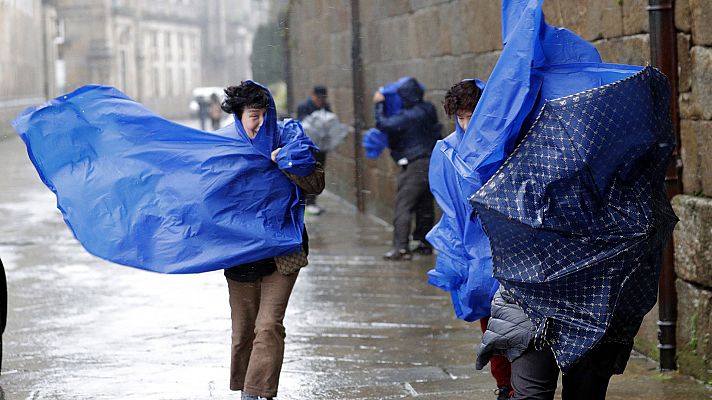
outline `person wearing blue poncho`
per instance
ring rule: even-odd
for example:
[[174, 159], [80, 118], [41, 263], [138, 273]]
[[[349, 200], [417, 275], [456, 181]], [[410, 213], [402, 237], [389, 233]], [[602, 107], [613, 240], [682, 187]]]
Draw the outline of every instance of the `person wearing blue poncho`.
[[415, 227], [412, 238], [419, 242], [414, 251], [423, 254], [432, 254], [432, 249], [425, 239], [425, 235], [432, 227], [434, 219], [434, 206], [428, 183], [428, 169], [430, 157], [436, 141], [440, 138], [441, 126], [438, 122], [434, 104], [423, 100], [424, 88], [415, 78], [405, 78], [400, 84], [397, 93], [402, 103], [402, 108], [391, 116], [385, 110], [385, 96], [379, 91], [375, 92], [373, 99], [376, 128], [387, 135], [391, 156], [401, 170], [397, 179], [397, 186], [394, 223], [393, 248], [382, 256], [390, 260], [406, 260], [411, 258], [410, 242], [412, 217], [415, 213]]
[[[436, 268], [428, 273], [430, 283], [442, 289], [450, 292], [457, 317], [469, 321], [479, 320], [480, 329], [485, 332], [489, 315], [489, 307], [493, 294], [499, 285], [495, 279], [491, 277], [491, 267], [488, 255], [484, 256], [477, 235], [484, 239], [484, 234], [478, 221], [472, 217], [472, 207], [461, 199], [463, 182], [457, 176], [443, 157], [448, 148], [456, 147], [462, 139], [484, 88], [484, 82], [474, 79], [466, 79], [452, 86], [447, 92], [443, 100], [443, 106], [446, 116], [456, 119], [456, 130], [438, 143], [431, 159], [430, 172], [431, 189], [442, 211], [442, 218], [426, 237], [437, 251]], [[510, 362], [502, 355], [494, 355], [490, 360], [492, 376], [496, 379], [498, 399], [508, 399], [511, 392], [511, 371]], [[445, 271], [454, 271], [458, 269], [467, 270], [468, 275], [459, 288]]]
[[[242, 390], [242, 400], [262, 398], [270, 399], [276, 396], [283, 357], [285, 331], [282, 324], [287, 304], [300, 268], [307, 264], [308, 236], [304, 229], [302, 247], [298, 253], [285, 256], [271, 257], [230, 268], [224, 271], [228, 283], [232, 322], [232, 332], [230, 390]], [[272, 135], [277, 133], [274, 125], [264, 119], [274, 119], [274, 104], [267, 90], [251, 82], [244, 82], [240, 85], [225, 88], [226, 98], [222, 106], [224, 111], [235, 115], [235, 124], [239, 133], [245, 135], [256, 146], [263, 146], [269, 152], [272, 162], [276, 163], [280, 152], [279, 141], [272, 140]], [[285, 172], [286, 176], [299, 186], [304, 194], [318, 194], [324, 189], [323, 170], [318, 167], [305, 177]], [[315, 181], [320, 182], [314, 187], [310, 184]], [[272, 133], [266, 130], [272, 128]]]
[[88, 85], [36, 107], [28, 108], [13, 121], [13, 125], [27, 146], [28, 154], [43, 181], [57, 196], [57, 205], [75, 236], [90, 253], [116, 263], [161, 273], [195, 273], [223, 269], [228, 284], [232, 314], [232, 356], [230, 388], [243, 391], [243, 399], [272, 398], [276, 395], [283, 356], [285, 331], [282, 322], [289, 297], [299, 269], [307, 264], [308, 241], [304, 224], [304, 194], [317, 194], [324, 189], [324, 175], [313, 155], [317, 148], [306, 135], [297, 120], [278, 122], [274, 102], [267, 88], [247, 80], [237, 86], [227, 88], [223, 109], [234, 116], [235, 123], [213, 132], [205, 132], [167, 121], [112, 87]]
[[[664, 192], [665, 171], [675, 145], [669, 113], [670, 91], [666, 78], [655, 68], [603, 63], [595, 47], [570, 31], [545, 24], [541, 0], [503, 0], [503, 49], [464, 133], [438, 147], [443, 179], [435, 188], [457, 223], [463, 224], [463, 249], [481, 249], [479, 268], [460, 262], [457, 249], [451, 252], [449, 263], [438, 263], [430, 281], [451, 292], [458, 316], [474, 317], [487, 315], [477, 296], [485, 294], [471, 279], [498, 279], [500, 286], [491, 302], [491, 316], [478, 351], [476, 369], [481, 369], [496, 355], [505, 355], [511, 362], [513, 399], [553, 400], [561, 372], [563, 400], [604, 400], [611, 375], [623, 373], [643, 317], [655, 305], [662, 250], [677, 220]], [[467, 226], [479, 228], [474, 236], [467, 237]]]

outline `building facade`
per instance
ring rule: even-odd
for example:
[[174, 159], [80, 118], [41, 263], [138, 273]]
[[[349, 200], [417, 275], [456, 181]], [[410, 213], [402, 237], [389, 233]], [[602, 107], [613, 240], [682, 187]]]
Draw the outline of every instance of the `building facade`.
[[13, 134], [8, 122], [25, 107], [42, 102], [47, 98], [56, 95], [55, 82], [55, 62], [57, 54], [56, 10], [51, 2], [39, 0], [0, 0], [0, 78], [0, 139]]
[[[64, 35], [59, 50], [59, 92], [66, 92], [88, 83], [110, 84], [117, 87], [164, 117], [179, 118], [187, 116], [192, 88], [203, 86], [223, 86], [251, 76], [249, 60], [253, 33], [259, 23], [266, 21], [267, 8], [255, 0], [57, 0], [58, 23]], [[253, 9], [252, 14], [235, 11], [243, 8]], [[256, 3], [255, 7], [244, 7], [248, 3]]]

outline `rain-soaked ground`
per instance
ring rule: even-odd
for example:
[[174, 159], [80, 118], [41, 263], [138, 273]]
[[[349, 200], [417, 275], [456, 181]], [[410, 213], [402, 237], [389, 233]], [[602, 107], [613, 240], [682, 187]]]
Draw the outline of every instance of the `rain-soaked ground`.
[[[236, 399], [239, 395], [228, 390], [230, 328], [227, 286], [221, 272], [181, 276], [162, 275], [115, 265], [91, 256], [77, 243], [63, 222], [51, 192], [43, 186], [29, 162], [21, 141], [12, 137], [0, 142], [0, 255], [6, 266], [9, 290], [9, 318], [5, 334], [0, 399]], [[426, 256], [407, 263], [383, 262], [379, 256], [388, 248], [390, 233], [386, 225], [359, 213], [333, 196], [325, 195], [320, 198], [328, 213], [308, 220], [312, 253], [309, 266], [300, 273], [286, 318], [287, 335], [286, 356], [280, 386], [280, 399], [494, 399], [494, 384], [488, 372], [474, 370], [474, 348], [480, 337], [477, 325], [455, 320], [447, 295], [426, 283], [426, 272], [434, 261]], [[634, 355], [625, 374], [612, 379], [608, 399], [712, 399], [712, 391], [685, 376], [657, 373], [655, 363]]]

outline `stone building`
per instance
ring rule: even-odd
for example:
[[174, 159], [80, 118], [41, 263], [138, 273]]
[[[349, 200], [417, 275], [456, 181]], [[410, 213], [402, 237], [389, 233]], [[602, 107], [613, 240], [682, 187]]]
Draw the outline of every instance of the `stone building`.
[[[373, 125], [371, 95], [381, 85], [405, 75], [417, 77], [428, 89], [425, 98], [436, 104], [448, 133], [454, 129], [454, 121], [445, 120], [440, 104], [447, 89], [458, 80], [470, 77], [487, 78], [498, 58], [501, 47], [500, 0], [359, 0], [358, 7], [361, 55], [363, 66], [363, 89], [354, 95], [352, 68], [352, 0], [291, 0], [289, 10], [290, 76], [292, 97], [296, 100], [306, 95], [315, 83], [329, 86], [331, 104], [343, 121], [354, 123], [354, 109], [362, 109], [366, 128]], [[674, 235], [678, 293], [677, 350], [680, 369], [706, 381], [712, 380], [712, 344], [709, 339], [712, 329], [712, 149], [712, 24], [712, 2], [707, 0], [677, 0], [674, 7], [678, 52], [679, 92], [683, 196], [676, 197], [674, 204], [681, 221]], [[544, 10], [549, 24], [569, 28], [596, 46], [606, 62], [646, 65], [651, 61], [648, 0], [546, 0]], [[392, 220], [396, 170], [394, 163], [384, 154], [377, 160], [364, 160], [351, 139], [330, 154], [328, 189], [355, 203], [360, 192], [364, 209], [387, 220]], [[636, 343], [637, 349], [657, 358], [657, 310], [653, 310], [644, 323]], [[362, 177], [358, 187], [355, 170]], [[361, 103], [354, 105], [354, 97]]]
[[26, 107], [41, 102], [45, 99], [55, 95], [55, 61], [57, 54], [56, 11], [51, 1], [33, 0], [0, 0], [0, 140], [7, 135], [12, 134], [9, 122], [17, 113]]
[[[249, 58], [253, 33], [258, 24], [266, 21], [267, 9], [256, 0], [155, 0], [57, 0], [57, 12], [63, 36], [59, 57], [60, 84], [59, 91], [65, 92], [87, 83], [112, 84], [165, 117], [186, 117], [193, 88], [201, 86], [222, 86], [230, 82], [251, 77]], [[248, 18], [242, 10], [247, 4], [254, 13]]]

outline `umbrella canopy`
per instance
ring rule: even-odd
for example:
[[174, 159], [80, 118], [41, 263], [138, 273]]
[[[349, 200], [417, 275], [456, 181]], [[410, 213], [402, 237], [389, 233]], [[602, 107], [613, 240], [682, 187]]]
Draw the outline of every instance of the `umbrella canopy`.
[[348, 133], [348, 128], [345, 124], [341, 123], [335, 113], [322, 109], [310, 114], [301, 121], [303, 127], [308, 136], [321, 151], [330, 151], [334, 149], [343, 142]]
[[546, 101], [531, 128], [513, 153], [487, 183], [469, 199], [490, 240], [494, 275], [511, 294], [537, 327], [537, 337], [550, 345], [561, 369], [565, 372], [599, 341], [631, 342], [639, 328], [643, 317], [655, 304], [662, 250], [677, 221], [664, 190], [665, 171], [675, 144], [669, 114], [669, 85], [664, 75], [655, 69], [603, 64], [555, 66], [546, 71], [554, 74], [574, 71], [604, 85], [567, 96]]

